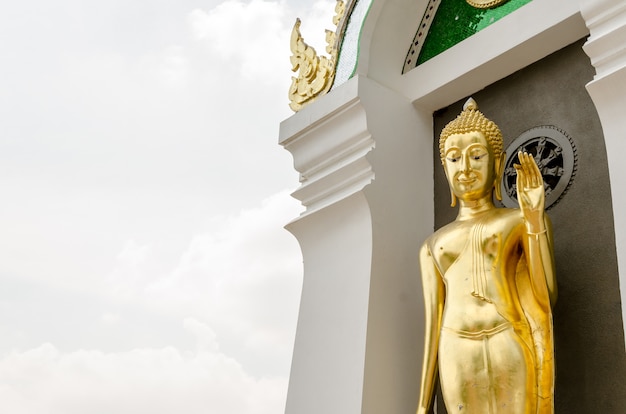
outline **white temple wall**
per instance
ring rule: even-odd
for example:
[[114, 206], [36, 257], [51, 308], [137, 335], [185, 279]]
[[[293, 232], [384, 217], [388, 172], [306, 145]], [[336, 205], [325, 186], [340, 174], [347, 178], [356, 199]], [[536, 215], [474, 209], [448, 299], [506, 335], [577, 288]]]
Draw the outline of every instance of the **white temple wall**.
[[583, 48], [590, 58], [592, 64], [596, 69], [595, 79], [586, 86], [595, 105], [602, 124], [608, 160], [614, 219], [617, 255], [620, 274], [620, 288], [624, 326], [626, 332], [626, 186], [623, 167], [626, 149], [626, 4], [623, 0], [579, 0], [582, 14], [590, 31], [589, 39]]
[[287, 226], [300, 242], [304, 260], [304, 282], [287, 403], [287, 413], [350, 413], [411, 412], [415, 403], [422, 342], [418, 334], [422, 329], [423, 314], [417, 255], [419, 244], [433, 229], [433, 200], [423, 195], [433, 193], [431, 140], [427, 135], [432, 123], [430, 115], [420, 119], [406, 98], [366, 78], [356, 77], [319, 101], [322, 105], [307, 107], [281, 125], [281, 143], [293, 154], [296, 167], [301, 173], [302, 186], [294, 194], [307, 207], [303, 215]]
[[289, 225], [288, 229], [299, 239], [305, 264], [303, 287], [287, 402], [287, 413], [361, 413], [361, 400], [364, 369], [365, 341], [367, 325], [370, 264], [371, 238], [370, 212], [362, 194], [356, 194]]
[[376, 176], [373, 183], [364, 189], [372, 214], [372, 230], [373, 241], [365, 367], [362, 413], [412, 412], [417, 402], [418, 373], [421, 365], [423, 320], [423, 304], [420, 279], [415, 277], [419, 272], [417, 256], [420, 244], [432, 232], [434, 216], [432, 199], [423, 195], [433, 193], [432, 141], [426, 134], [432, 127], [432, 116], [420, 118], [406, 98], [363, 77], [358, 81], [366, 86], [359, 92], [368, 113], [368, 124], [377, 145], [369, 155]]

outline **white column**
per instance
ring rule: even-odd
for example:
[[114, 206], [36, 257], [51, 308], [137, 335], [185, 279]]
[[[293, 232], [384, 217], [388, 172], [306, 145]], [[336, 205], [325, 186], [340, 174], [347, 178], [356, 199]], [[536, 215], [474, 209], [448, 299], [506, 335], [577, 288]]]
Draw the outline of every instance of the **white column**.
[[432, 170], [432, 121], [430, 115], [421, 117], [406, 98], [366, 78], [357, 76], [285, 121], [281, 124], [280, 143], [293, 154], [295, 167], [301, 173], [301, 186], [293, 193], [306, 208], [302, 215], [287, 226], [300, 242], [304, 260], [304, 281], [286, 410], [287, 414], [411, 413], [416, 408], [422, 348], [422, 296], [417, 254], [420, 243], [433, 231]]
[[617, 255], [621, 290], [622, 310], [625, 332], [626, 327], [626, 181], [623, 168], [626, 151], [626, 2], [622, 0], [580, 0], [581, 13], [591, 34], [584, 48], [596, 70], [594, 80], [587, 85], [587, 89], [595, 105], [602, 124], [608, 159], [614, 217]]

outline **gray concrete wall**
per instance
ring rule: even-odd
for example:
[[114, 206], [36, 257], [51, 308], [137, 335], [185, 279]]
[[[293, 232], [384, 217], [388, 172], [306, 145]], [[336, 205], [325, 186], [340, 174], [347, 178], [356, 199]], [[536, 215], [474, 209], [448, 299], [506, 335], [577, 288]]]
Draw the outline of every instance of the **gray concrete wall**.
[[[593, 78], [594, 70], [582, 49], [581, 40], [472, 95], [485, 115], [499, 125], [504, 135], [505, 147], [524, 131], [539, 125], [554, 125], [566, 131], [574, 141], [578, 151], [578, 169], [572, 185], [560, 202], [548, 211], [554, 227], [556, 261], [559, 296], [554, 312], [557, 373], [556, 386], [556, 413], [620, 414], [626, 412], [626, 360], [612, 211], [606, 152], [599, 118], [584, 85]], [[465, 99], [435, 113], [434, 124], [437, 137], [434, 141], [435, 181], [435, 228], [440, 227], [455, 219], [457, 208], [450, 208], [449, 190], [439, 161], [438, 132], [461, 111]]]

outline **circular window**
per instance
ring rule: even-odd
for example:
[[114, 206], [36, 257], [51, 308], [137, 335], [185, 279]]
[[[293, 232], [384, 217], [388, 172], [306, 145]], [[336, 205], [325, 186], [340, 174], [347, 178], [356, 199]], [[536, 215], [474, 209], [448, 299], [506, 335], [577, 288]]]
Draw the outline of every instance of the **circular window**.
[[565, 132], [554, 126], [538, 126], [523, 133], [508, 146], [506, 152], [506, 161], [502, 183], [502, 203], [507, 207], [518, 208], [516, 181], [516, 172], [513, 165], [519, 163], [518, 152], [527, 152], [533, 156], [543, 176], [546, 199], [545, 204], [546, 209], [555, 205], [565, 193], [571, 184], [577, 168], [577, 154], [573, 141]]

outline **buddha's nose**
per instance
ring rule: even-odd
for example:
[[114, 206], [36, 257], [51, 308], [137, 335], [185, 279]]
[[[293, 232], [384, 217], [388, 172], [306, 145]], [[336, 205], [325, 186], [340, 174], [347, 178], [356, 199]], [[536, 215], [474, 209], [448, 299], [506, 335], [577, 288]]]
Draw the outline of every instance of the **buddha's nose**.
[[469, 155], [466, 154], [462, 156], [460, 161], [461, 163], [461, 171], [466, 172], [464, 173], [469, 173], [472, 169], [470, 164]]

